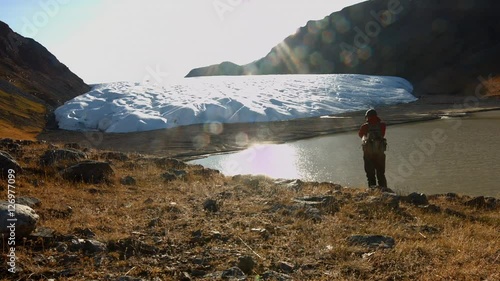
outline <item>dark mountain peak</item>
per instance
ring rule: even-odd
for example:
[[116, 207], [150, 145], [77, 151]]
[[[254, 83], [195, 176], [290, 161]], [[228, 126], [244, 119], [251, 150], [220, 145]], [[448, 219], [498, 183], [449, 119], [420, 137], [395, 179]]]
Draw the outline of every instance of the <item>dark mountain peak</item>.
[[90, 90], [89, 86], [80, 78], [73, 73], [42, 45], [30, 38], [26, 38], [16, 33], [6, 24], [0, 21], [0, 96], [3, 104], [0, 108], [0, 122], [14, 128], [31, 123], [35, 124], [33, 130], [38, 130], [44, 127], [45, 115], [54, 108], [69, 100]]
[[229, 67], [222, 64], [199, 68], [190, 72], [186, 77], [218, 75], [279, 74], [310, 73], [351, 73], [398, 76], [406, 78], [413, 83], [417, 94], [445, 94], [468, 93], [480, 82], [476, 79], [480, 75], [486, 76], [500, 70], [500, 58], [497, 54], [500, 49], [500, 24], [497, 20], [497, 13], [500, 3], [486, 0], [464, 0], [460, 1], [448, 0], [371, 0], [354, 5], [333, 13], [320, 20], [309, 21], [271, 50], [266, 56], [249, 64], [240, 66], [233, 64]]

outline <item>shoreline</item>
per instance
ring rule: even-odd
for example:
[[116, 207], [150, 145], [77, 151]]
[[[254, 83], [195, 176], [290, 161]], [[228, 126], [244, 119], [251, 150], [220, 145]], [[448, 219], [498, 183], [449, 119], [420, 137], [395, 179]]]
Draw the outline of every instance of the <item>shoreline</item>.
[[[203, 124], [196, 124], [161, 130], [129, 133], [123, 134], [109, 134], [98, 132], [86, 132], [55, 130], [45, 130], [36, 139], [57, 143], [77, 143], [81, 146], [95, 149], [155, 155], [176, 158], [186, 161], [202, 158], [216, 154], [236, 152], [247, 148], [257, 143], [272, 144], [283, 143], [356, 130], [364, 121], [364, 111], [352, 111], [327, 116], [262, 123], [234, 123], [224, 124], [221, 132], [211, 132], [209, 128]], [[468, 114], [481, 111], [500, 110], [500, 98], [491, 98], [478, 100], [473, 106], [468, 106], [468, 96], [455, 97], [451, 96], [424, 96], [418, 100], [410, 103], [386, 106], [376, 108], [381, 118], [389, 126], [393, 125], [434, 120], [447, 115]]]

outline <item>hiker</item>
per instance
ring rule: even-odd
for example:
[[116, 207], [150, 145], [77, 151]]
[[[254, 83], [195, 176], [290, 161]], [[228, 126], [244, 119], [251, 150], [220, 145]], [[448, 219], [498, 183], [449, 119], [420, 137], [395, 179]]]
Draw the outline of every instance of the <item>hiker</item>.
[[385, 139], [386, 125], [378, 116], [376, 111], [373, 109], [369, 109], [365, 115], [365, 122], [361, 127], [358, 133], [360, 138], [362, 138], [362, 142], [364, 165], [369, 187], [376, 186], [378, 181], [378, 186], [383, 187], [387, 187], [387, 183], [385, 175], [385, 161], [386, 157], [385, 152], [387, 144]]

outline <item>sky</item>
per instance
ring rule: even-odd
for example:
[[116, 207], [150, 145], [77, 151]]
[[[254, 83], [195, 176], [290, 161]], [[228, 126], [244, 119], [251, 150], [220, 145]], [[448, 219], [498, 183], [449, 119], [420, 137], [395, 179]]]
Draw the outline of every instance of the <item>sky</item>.
[[276, 45], [310, 20], [317, 20], [343, 8], [363, 1], [355, 0], [93, 0], [0, 0], [0, 20], [6, 22], [17, 33], [34, 39], [43, 45], [75, 73], [89, 84], [119, 81], [131, 81], [138, 82], [154, 79], [160, 82], [183, 77], [193, 68], [229, 61], [239, 64], [246, 64], [264, 56]]

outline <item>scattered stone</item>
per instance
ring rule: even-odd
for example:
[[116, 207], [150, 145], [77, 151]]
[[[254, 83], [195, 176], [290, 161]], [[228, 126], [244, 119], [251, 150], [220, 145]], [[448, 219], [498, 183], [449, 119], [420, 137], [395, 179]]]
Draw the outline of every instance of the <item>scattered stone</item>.
[[124, 153], [120, 152], [104, 152], [100, 154], [100, 157], [109, 160], [128, 161], [130, 158]]
[[78, 182], [92, 183], [95, 184], [106, 182], [109, 183], [114, 172], [109, 163], [105, 162], [90, 161], [86, 161], [77, 164], [66, 169], [61, 172], [62, 176], [67, 180]]
[[158, 253], [159, 249], [157, 247], [148, 244], [138, 239], [133, 237], [122, 239], [115, 241], [109, 241], [108, 246], [109, 251], [115, 251], [120, 253], [122, 259], [124, 259], [141, 254], [146, 255], [153, 255]]
[[270, 270], [271, 271], [267, 271], [260, 275], [260, 280], [267, 281], [267, 280], [272, 281], [285, 281], [292, 280], [292, 278], [288, 275], [274, 271]]
[[497, 200], [494, 198], [490, 197], [486, 198], [484, 196], [480, 196], [465, 202], [464, 205], [475, 208], [482, 209], [496, 209], [497, 205]]
[[43, 241], [49, 241], [55, 238], [56, 232], [55, 230], [50, 228], [44, 227], [37, 227], [30, 235], [30, 237], [35, 238], [41, 238], [45, 240]]
[[39, 217], [33, 209], [28, 206], [23, 205], [19, 204], [10, 204], [6, 201], [0, 201], [0, 233], [9, 237], [12, 229], [7, 227], [11, 224], [8, 219], [14, 218], [10, 215], [15, 211], [15, 219], [18, 219], [15, 223], [15, 228], [16, 240], [28, 236], [35, 230]]
[[79, 150], [83, 148], [77, 143], [65, 143], [64, 146], [64, 148], [71, 149]]
[[253, 270], [254, 269], [256, 264], [254, 260], [251, 256], [243, 256], [238, 259], [238, 268], [240, 268], [244, 273], [249, 275], [252, 274]]
[[59, 242], [56, 247], [56, 251], [61, 252], [59, 253], [64, 253], [68, 251], [68, 245], [66, 243], [60, 242]]
[[434, 213], [432, 214], [440, 213], [441, 211], [441, 207], [438, 206], [433, 204], [428, 204], [430, 205], [423, 206], [419, 206], [422, 210], [428, 213]]
[[52, 149], [47, 151], [40, 157], [40, 164], [43, 166], [52, 166], [56, 164], [60, 164], [60, 163], [69, 165], [74, 164], [79, 161], [87, 158], [86, 154], [80, 151], [72, 149]]
[[120, 179], [120, 183], [123, 185], [136, 185], [136, 181], [134, 177], [130, 176], [126, 176]]
[[106, 244], [103, 243], [99, 241], [91, 239], [72, 239], [69, 247], [70, 251], [74, 251], [73, 252], [82, 250], [83, 251], [88, 254], [104, 252], [107, 250]]
[[399, 209], [400, 196], [394, 193], [388, 193], [384, 192], [379, 196], [370, 196], [366, 198], [366, 201], [361, 203], [361, 204], [365, 204], [370, 208], [377, 208], [381, 206], [385, 206], [391, 209], [395, 210]]
[[19, 204], [28, 206], [32, 208], [41, 206], [41, 202], [38, 198], [32, 197], [19, 197], [16, 199], [16, 203]]
[[214, 212], [218, 212], [219, 210], [218, 202], [216, 200], [210, 199], [206, 199], [203, 204], [203, 208], [205, 211]]
[[96, 237], [96, 235], [91, 229], [87, 228], [75, 228], [74, 231], [75, 234], [82, 237], [88, 238], [92, 238]]
[[223, 271], [221, 277], [223, 279], [242, 280], [246, 280], [247, 276], [245, 274], [240, 268], [236, 267], [233, 267]]
[[179, 178], [176, 175], [170, 172], [167, 172], [161, 175], [161, 176], [164, 180], [165, 182], [169, 182], [177, 180]]
[[347, 239], [349, 243], [357, 245], [366, 246], [372, 248], [393, 248], [395, 244], [395, 240], [391, 237], [379, 235], [353, 235]]
[[424, 205], [428, 205], [429, 203], [426, 195], [422, 193], [417, 193], [416, 192], [409, 194], [410, 195], [404, 197], [404, 200], [409, 203], [417, 206]]
[[194, 175], [201, 176], [205, 178], [210, 178], [216, 175], [219, 175], [220, 173], [220, 171], [215, 169], [204, 168], [199, 170], [194, 170], [193, 173]]
[[152, 219], [148, 224], [148, 227], [153, 228], [151, 227], [155, 227], [159, 225], [161, 221], [160, 218], [156, 218]]
[[295, 270], [295, 266], [292, 264], [288, 262], [283, 261], [279, 261], [276, 266], [281, 272], [288, 273], [288, 274], [293, 272]]
[[9, 170], [11, 169], [15, 171], [17, 173], [21, 172], [22, 170], [21, 166], [17, 163], [11, 155], [6, 152], [0, 151], [0, 177], [5, 178], [7, 178], [9, 174]]
[[467, 217], [466, 215], [460, 212], [447, 208], [444, 211], [445, 214], [452, 216], [458, 217], [464, 219]]
[[338, 203], [334, 196], [328, 195], [324, 196], [312, 196], [297, 198], [294, 199], [294, 202], [305, 205], [312, 206], [326, 210], [326, 212], [331, 214], [339, 211], [340, 208]]
[[159, 158], [155, 159], [155, 164], [161, 168], [181, 169], [185, 169], [187, 166], [187, 164], [177, 159], [171, 158]]
[[177, 170], [173, 169], [175, 170], [170, 170], [170, 172], [176, 176], [176, 177], [180, 179], [184, 179], [187, 175], [187, 172], [184, 170]]

